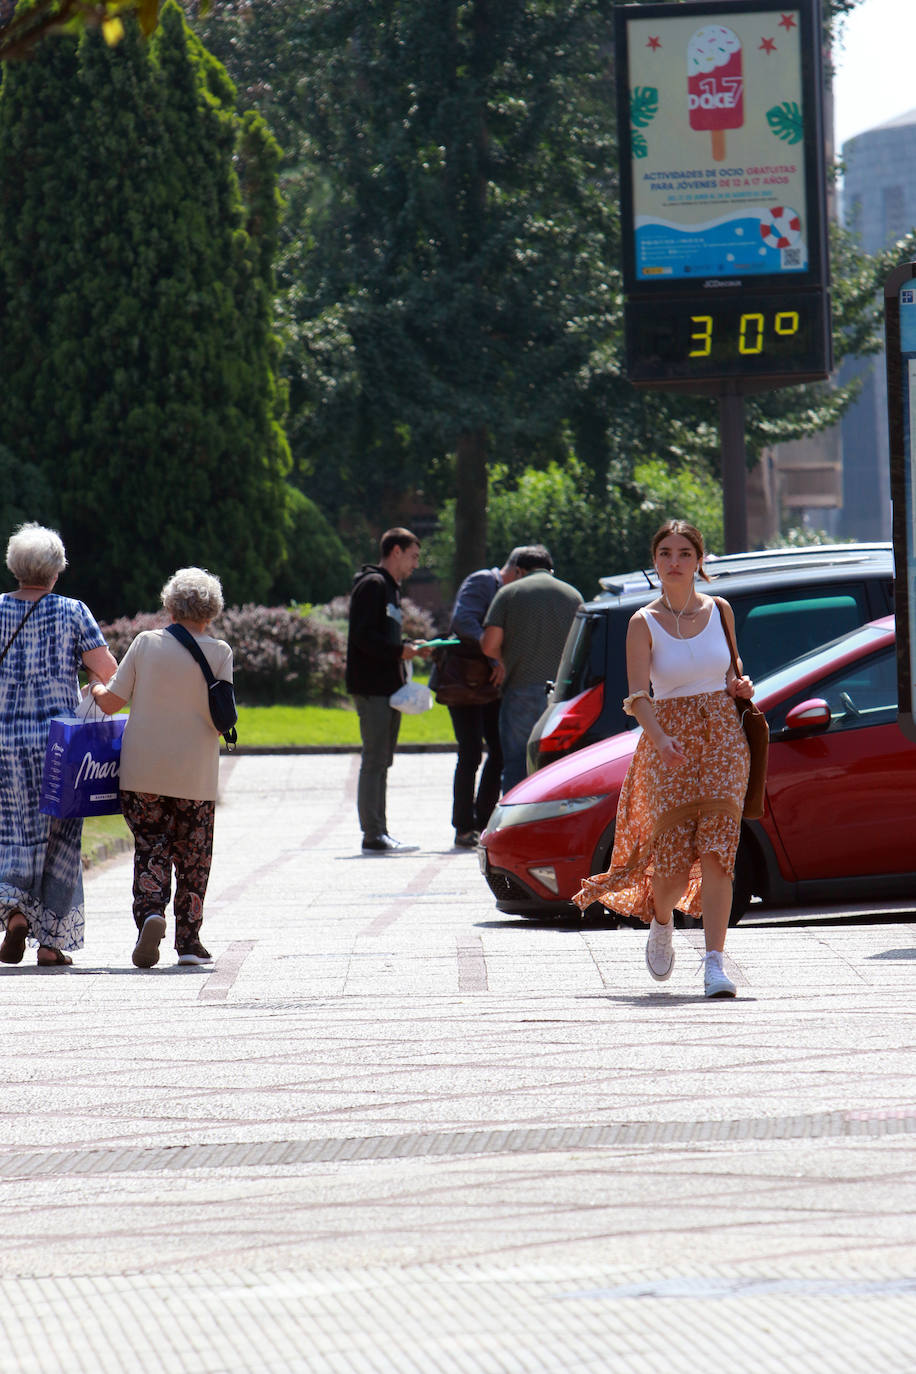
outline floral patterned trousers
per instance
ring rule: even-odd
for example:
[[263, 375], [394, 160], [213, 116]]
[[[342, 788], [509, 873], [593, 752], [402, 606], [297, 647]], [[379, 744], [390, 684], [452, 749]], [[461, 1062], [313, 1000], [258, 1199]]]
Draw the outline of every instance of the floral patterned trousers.
[[149, 915], [164, 915], [171, 895], [171, 870], [175, 869], [175, 945], [179, 953], [198, 939], [203, 917], [203, 905], [211, 866], [215, 805], [213, 801], [194, 800], [122, 790], [120, 794], [124, 818], [134, 837], [133, 914], [138, 930]]

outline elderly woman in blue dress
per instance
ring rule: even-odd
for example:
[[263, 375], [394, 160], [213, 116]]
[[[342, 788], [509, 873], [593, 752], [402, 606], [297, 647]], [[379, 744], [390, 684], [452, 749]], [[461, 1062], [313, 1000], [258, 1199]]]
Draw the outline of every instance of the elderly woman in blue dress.
[[28, 942], [38, 947], [37, 962], [40, 969], [73, 964], [69, 952], [83, 947], [84, 915], [81, 858], [82, 819], [57, 819], [40, 814], [38, 807], [49, 721], [54, 715], [72, 712], [80, 700], [78, 673], [82, 667], [92, 680], [107, 680], [118, 667], [92, 614], [83, 603], [54, 593], [53, 589], [67, 562], [63, 544], [57, 532], [31, 522], [20, 527], [8, 541], [7, 566], [19, 585], [17, 590], [0, 596], [0, 894], [0, 918], [5, 929], [0, 954], [2, 963], [20, 964]]

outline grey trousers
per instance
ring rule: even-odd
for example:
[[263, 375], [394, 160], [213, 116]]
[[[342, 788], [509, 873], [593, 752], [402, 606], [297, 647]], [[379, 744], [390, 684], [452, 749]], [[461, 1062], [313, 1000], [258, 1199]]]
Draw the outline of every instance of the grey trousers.
[[354, 699], [359, 718], [362, 744], [362, 756], [358, 782], [357, 801], [359, 819], [364, 839], [375, 839], [387, 833], [386, 800], [387, 794], [387, 771], [392, 765], [402, 714], [390, 707], [387, 696], [370, 696], [356, 695]]

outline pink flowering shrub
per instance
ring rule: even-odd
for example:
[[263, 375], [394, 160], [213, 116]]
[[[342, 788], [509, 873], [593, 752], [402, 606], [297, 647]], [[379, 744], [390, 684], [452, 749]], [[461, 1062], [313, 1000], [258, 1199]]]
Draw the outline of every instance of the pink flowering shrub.
[[[240, 704], [332, 704], [345, 694], [345, 678], [348, 597], [339, 597], [327, 605], [310, 608], [307, 613], [284, 607], [267, 607], [251, 604], [227, 608], [212, 624], [211, 634], [228, 642], [233, 650], [235, 693]], [[142, 631], [164, 627], [170, 620], [164, 611], [119, 618], [100, 627], [114, 656], [120, 662], [135, 636]], [[436, 632], [432, 617], [404, 598], [404, 636], [411, 638], [432, 638]]]

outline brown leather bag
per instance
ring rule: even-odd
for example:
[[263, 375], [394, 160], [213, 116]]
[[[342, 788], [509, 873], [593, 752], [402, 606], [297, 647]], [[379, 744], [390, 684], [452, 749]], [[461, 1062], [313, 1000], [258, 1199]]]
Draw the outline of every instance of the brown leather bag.
[[[750, 748], [750, 768], [743, 812], [745, 819], [756, 819], [764, 815], [766, 777], [768, 756], [769, 730], [765, 714], [749, 699], [735, 697], [734, 702]], [[722, 609], [722, 598], [714, 597], [720, 616], [724, 633], [729, 646], [733, 671], [739, 676], [736, 648], [731, 632]]]
[[497, 699], [500, 694], [499, 688], [490, 681], [491, 664], [476, 645], [462, 644], [453, 648], [443, 649], [437, 655], [435, 680], [431, 682], [438, 703], [450, 706], [484, 705]]

